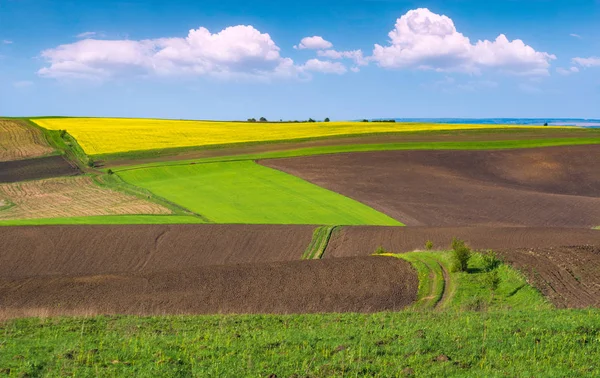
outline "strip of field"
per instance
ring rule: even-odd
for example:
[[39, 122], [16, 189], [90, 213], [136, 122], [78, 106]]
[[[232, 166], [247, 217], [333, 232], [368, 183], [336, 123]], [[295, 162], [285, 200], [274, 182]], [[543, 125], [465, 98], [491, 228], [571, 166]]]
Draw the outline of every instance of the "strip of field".
[[[25, 226], [48, 225], [115, 225], [120, 224], [124, 225], [135, 224], [147, 225], [156, 224], [202, 224], [207, 222], [203, 219], [192, 215], [107, 215], [105, 216], [95, 216], [75, 217], [53, 218], [28, 219], [0, 220], [0, 226]], [[0, 203], [0, 211], [2, 210]]]
[[31, 120], [42, 127], [52, 130], [67, 130], [79, 143], [87, 154], [92, 155], [113, 154], [126, 152], [198, 146], [218, 146], [248, 143], [305, 139], [336, 136], [346, 136], [366, 134], [412, 132], [419, 131], [515, 128], [512, 126], [457, 124], [385, 123], [365, 123], [359, 122], [265, 123], [163, 120], [147, 119], [82, 118], [47, 118]]
[[377, 257], [364, 257], [333, 260], [322, 260], [218, 266], [150, 273], [130, 272], [126, 274], [83, 276], [44, 276], [21, 279], [6, 279], [0, 276], [0, 296], [2, 303], [0, 318], [5, 317], [110, 314], [162, 315], [167, 314], [240, 313], [284, 313], [363, 312], [392, 311], [401, 309], [412, 304], [416, 297], [418, 281], [409, 263], [398, 259]]
[[38, 158], [4, 162], [0, 162], [0, 183], [9, 183], [21, 181], [40, 179], [63, 176], [71, 176], [81, 173], [77, 167], [72, 165], [62, 156], [51, 156]]
[[149, 272], [182, 270], [211, 265], [241, 264], [299, 260], [312, 239], [314, 226], [246, 225], [176, 225], [52, 226], [0, 227], [0, 239], [2, 243], [2, 253], [0, 257], [0, 277], [23, 278], [41, 275], [100, 275], [138, 271]]
[[261, 164], [295, 175], [308, 181], [366, 204], [410, 226], [495, 226], [594, 227], [600, 219], [600, 170], [596, 167], [600, 157], [600, 149], [595, 146], [565, 146], [544, 148], [494, 151], [395, 151], [331, 155], [261, 161]]
[[329, 140], [324, 141], [322, 146], [315, 147], [291, 148], [284, 146], [275, 146], [261, 147], [260, 152], [246, 153], [247, 149], [220, 149], [215, 152], [199, 154], [197, 158], [182, 161], [187, 155], [174, 156], [170, 159], [156, 158], [149, 158], [149, 163], [138, 164], [139, 160], [133, 158], [120, 160], [116, 157], [116, 165], [123, 166], [112, 170], [119, 171], [160, 166], [177, 165], [184, 165], [192, 163], [204, 163], [251, 160], [270, 159], [336, 154], [354, 152], [394, 151], [413, 150], [493, 150], [534, 148], [560, 146], [593, 145], [600, 144], [600, 131], [595, 137], [579, 138], [564, 137], [566, 138], [527, 139], [489, 140], [485, 138], [478, 141], [464, 141], [412, 142], [382, 143], [354, 144], [328, 145]]
[[282, 172], [261, 166], [251, 161], [170, 166], [124, 171], [117, 173], [126, 182], [149, 190], [154, 194], [206, 217], [215, 223], [276, 224], [301, 224], [346, 225], [366, 224], [383, 225], [402, 225], [399, 222], [360, 203]]
[[55, 152], [53, 148], [46, 141], [42, 132], [38, 129], [27, 126], [23, 121], [14, 120], [0, 119], [0, 162], [25, 159], [49, 155]]
[[330, 239], [331, 235], [336, 228], [336, 226], [323, 226], [315, 229], [311, 242], [303, 254], [301, 258], [305, 260], [314, 259], [321, 259], [324, 252]]
[[14, 205], [9, 208], [0, 211], [0, 220], [51, 218], [78, 217], [102, 215], [153, 214], [170, 214], [171, 210], [154, 203], [132, 196], [100, 187], [94, 184], [91, 178], [86, 176], [81, 176], [70, 178], [56, 178], [6, 184], [0, 184], [0, 198], [10, 201]]

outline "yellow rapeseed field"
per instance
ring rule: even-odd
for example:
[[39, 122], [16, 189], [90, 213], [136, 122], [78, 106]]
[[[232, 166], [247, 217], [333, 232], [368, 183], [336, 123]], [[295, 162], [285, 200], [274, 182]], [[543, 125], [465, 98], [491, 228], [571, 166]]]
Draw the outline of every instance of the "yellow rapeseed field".
[[264, 141], [290, 140], [308, 138], [345, 135], [356, 135], [376, 133], [391, 133], [428, 130], [444, 130], [498, 128], [509, 126], [487, 125], [407, 123], [322, 122], [306, 123], [260, 123], [170, 120], [102, 118], [47, 118], [34, 120], [39, 126], [53, 130], [67, 130], [78, 142], [87, 154], [92, 155], [182, 147], [220, 145]]

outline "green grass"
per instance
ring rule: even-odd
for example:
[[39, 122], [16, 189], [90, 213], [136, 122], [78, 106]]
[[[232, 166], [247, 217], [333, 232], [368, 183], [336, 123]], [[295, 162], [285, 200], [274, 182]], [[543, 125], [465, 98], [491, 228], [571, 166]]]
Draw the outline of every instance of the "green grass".
[[274, 373], [279, 377], [353, 377], [364, 376], [395, 377], [413, 373], [417, 376], [450, 376], [497, 377], [512, 376], [579, 377], [600, 376], [600, 310], [544, 310], [540, 311], [468, 312], [421, 312], [407, 311], [396, 313], [358, 314], [197, 316], [67, 318], [42, 320], [28, 319], [0, 322], [0, 373], [7, 373], [11, 376], [48, 376], [108, 377], [119, 376], [162, 377], [266, 377]]
[[123, 224], [181, 224], [206, 223], [202, 218], [189, 215], [110, 215], [108, 216], [70, 217], [62, 218], [23, 219], [13, 220], [4, 220], [0, 221], [0, 226], [20, 226], [43, 225], [60, 225], [83, 224], [96, 224], [100, 225]]
[[251, 154], [246, 154], [174, 161], [159, 162], [112, 168], [116, 172], [152, 167], [186, 165], [192, 163], [206, 163], [253, 160], [320, 155], [353, 152], [408, 150], [490, 150], [545, 147], [558, 146], [600, 144], [600, 137], [590, 137], [586, 138], [565, 138], [530, 140], [473, 141], [469, 142], [410, 142], [375, 144], [346, 145], [313, 147]]
[[251, 161], [225, 163], [167, 166], [118, 172], [121, 178], [130, 184], [147, 189], [154, 194], [203, 216], [210, 221], [218, 223], [282, 224], [358, 225], [362, 224], [383, 225], [402, 225], [399, 222], [363, 204], [317, 186], [291, 175], [259, 165]]
[[[539, 292], [528, 284], [526, 279], [520, 272], [505, 264], [500, 264], [491, 271], [485, 271], [482, 253], [473, 253], [469, 263], [469, 272], [452, 272], [451, 252], [424, 252], [420, 251], [393, 255], [411, 262], [417, 271], [419, 278], [419, 287], [418, 296], [414, 308], [423, 310], [428, 309], [459, 311], [537, 310], [554, 308]], [[495, 275], [499, 280], [498, 288], [492, 288], [490, 282]], [[444, 279], [442, 267], [446, 270], [448, 280]]]
[[314, 229], [313, 236], [311, 242], [303, 254], [301, 259], [320, 259], [324, 253], [329, 241], [332, 234], [336, 228], [336, 226], [322, 226]]

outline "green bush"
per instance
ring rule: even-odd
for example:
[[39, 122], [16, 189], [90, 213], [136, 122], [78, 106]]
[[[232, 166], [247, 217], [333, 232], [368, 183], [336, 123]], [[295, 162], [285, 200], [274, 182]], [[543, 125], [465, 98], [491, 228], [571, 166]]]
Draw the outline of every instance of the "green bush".
[[502, 264], [502, 260], [498, 258], [496, 253], [492, 250], [488, 250], [486, 253], [482, 253], [483, 267], [484, 271], [489, 272], [491, 272]]
[[493, 293], [497, 290], [501, 280], [496, 269], [486, 274], [485, 279], [485, 284]]
[[471, 249], [466, 245], [464, 241], [453, 237], [452, 244], [452, 270], [455, 272], [466, 272], [468, 269], [468, 263], [471, 256]]
[[433, 242], [431, 240], [427, 240], [429, 241], [426, 241], [425, 245], [425, 249], [428, 250], [428, 251], [433, 249]]
[[374, 253], [374, 254], [378, 255], [385, 254], [389, 253], [386, 249], [381, 246], [379, 246]]

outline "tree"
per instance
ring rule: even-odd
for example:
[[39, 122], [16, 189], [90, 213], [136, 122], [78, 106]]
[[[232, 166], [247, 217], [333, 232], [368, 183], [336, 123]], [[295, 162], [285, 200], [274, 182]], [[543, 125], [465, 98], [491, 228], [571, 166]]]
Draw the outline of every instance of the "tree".
[[547, 121], [545, 124], [544, 122], [544, 126], [548, 126], [548, 125]]
[[256, 122], [256, 119], [254, 118], [250, 118], [246, 121], [249, 122]]
[[315, 120], [311, 118], [308, 119], [309, 124], [311, 122], [315, 122]]
[[262, 122], [267, 122], [267, 119], [264, 117], [260, 117], [259, 121]]
[[330, 122], [330, 120], [328, 117], [324, 119], [324, 122]]

